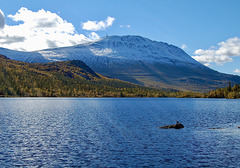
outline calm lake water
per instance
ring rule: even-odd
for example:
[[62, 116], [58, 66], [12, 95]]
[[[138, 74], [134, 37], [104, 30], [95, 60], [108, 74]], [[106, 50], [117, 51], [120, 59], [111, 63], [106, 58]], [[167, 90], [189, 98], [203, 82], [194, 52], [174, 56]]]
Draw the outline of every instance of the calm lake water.
[[[116, 167], [240, 167], [240, 129], [236, 128], [240, 125], [240, 100], [210, 99], [186, 99], [164, 98], [48, 98], [0, 98], [0, 163], [1, 167]], [[166, 130], [157, 128], [157, 127], [170, 124], [174, 124], [178, 120], [186, 127], [180, 130], [170, 129]], [[210, 128], [225, 128], [223, 129], [208, 129]]]

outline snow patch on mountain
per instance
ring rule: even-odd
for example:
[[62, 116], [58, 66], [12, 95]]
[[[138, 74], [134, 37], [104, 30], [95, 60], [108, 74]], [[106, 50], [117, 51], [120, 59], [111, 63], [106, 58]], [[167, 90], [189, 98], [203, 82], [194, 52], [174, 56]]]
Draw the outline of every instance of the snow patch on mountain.
[[31, 63], [44, 63], [48, 62], [40, 53], [36, 52], [26, 52], [11, 50], [4, 48], [0, 48], [0, 54], [5, 56], [10, 59], [24, 62]]

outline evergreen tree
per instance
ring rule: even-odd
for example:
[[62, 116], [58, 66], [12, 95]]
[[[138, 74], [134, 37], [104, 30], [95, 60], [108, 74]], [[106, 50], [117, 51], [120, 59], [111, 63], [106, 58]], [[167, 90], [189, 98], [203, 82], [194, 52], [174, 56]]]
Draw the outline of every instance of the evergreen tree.
[[231, 82], [229, 82], [227, 89], [230, 93], [231, 90]]

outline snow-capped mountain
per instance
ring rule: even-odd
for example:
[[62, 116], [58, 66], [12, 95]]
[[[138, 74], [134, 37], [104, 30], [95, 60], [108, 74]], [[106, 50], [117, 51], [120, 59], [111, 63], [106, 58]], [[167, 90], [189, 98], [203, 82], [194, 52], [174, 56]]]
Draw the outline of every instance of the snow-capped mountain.
[[58, 61], [79, 60], [83, 61], [97, 73], [110, 77], [147, 86], [161, 88], [169, 88], [181, 90], [206, 91], [220, 87], [225, 87], [228, 82], [236, 83], [240, 83], [240, 77], [238, 76], [223, 74], [215, 71], [203, 65], [195, 60], [181, 49], [175, 46], [166, 43], [154, 41], [138, 36], [108, 36], [110, 37], [105, 37], [96, 41], [74, 46], [43, 50], [34, 52], [25, 52], [13, 51], [5, 49], [0, 49], [0, 54], [4, 55], [11, 59], [28, 62], [43, 62], [41, 63]]
[[5, 56], [13, 60], [22, 61], [22, 62], [35, 63], [44, 63], [48, 62], [40, 53], [36, 52], [28, 52], [16, 51], [3, 48], [0, 48], [0, 54]]
[[166, 43], [153, 41], [139, 36], [109, 36], [93, 42], [82, 44], [72, 47], [68, 47], [52, 49], [40, 51], [39, 52], [43, 57], [49, 61], [61, 61], [79, 59], [87, 63], [92, 64], [94, 63], [107, 65], [113, 63], [135, 63], [139, 61], [146, 63], [159, 63], [179, 65], [186, 64], [191, 64], [195, 66], [202, 66], [201, 64], [190, 57], [184, 51], [177, 47]]

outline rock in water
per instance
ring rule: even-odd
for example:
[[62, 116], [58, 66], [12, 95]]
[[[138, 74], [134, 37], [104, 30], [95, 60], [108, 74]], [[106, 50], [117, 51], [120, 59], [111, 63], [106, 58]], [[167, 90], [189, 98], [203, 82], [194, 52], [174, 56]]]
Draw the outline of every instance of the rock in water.
[[184, 128], [184, 126], [180, 123], [176, 123], [178, 124], [164, 126], [162, 127], [157, 127], [160, 129], [172, 129], [170, 128], [179, 129]]

